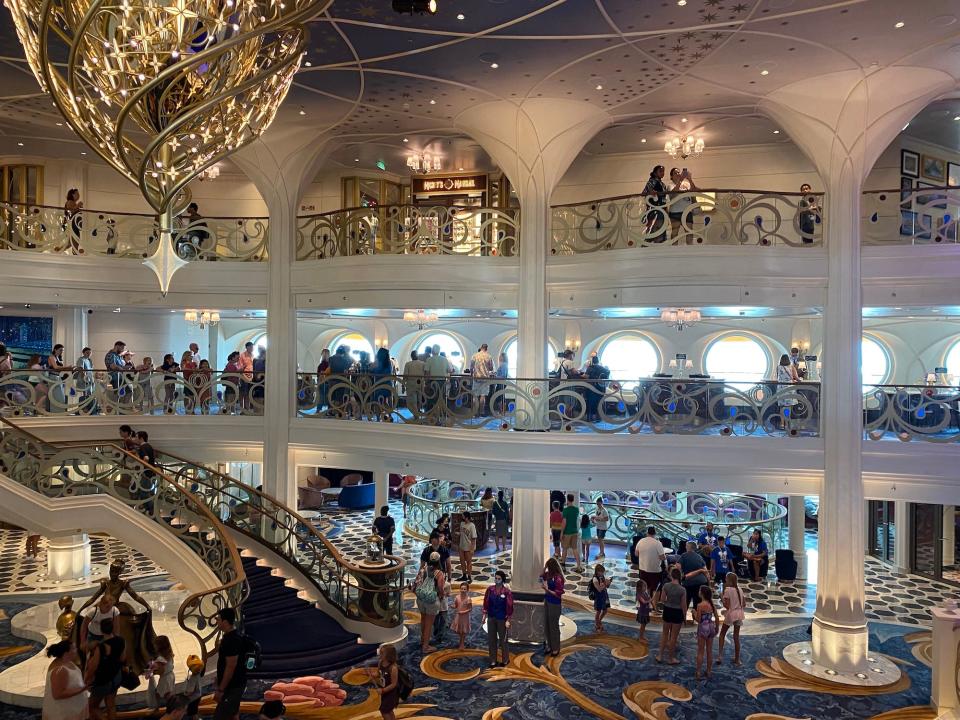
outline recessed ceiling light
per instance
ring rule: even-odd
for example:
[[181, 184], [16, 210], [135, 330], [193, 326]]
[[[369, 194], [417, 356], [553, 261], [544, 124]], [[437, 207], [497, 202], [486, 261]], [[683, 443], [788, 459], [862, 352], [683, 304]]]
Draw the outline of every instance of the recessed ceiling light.
[[769, 75], [769, 70], [765, 69], [763, 71], [762, 69], [760, 73], [762, 76], [766, 76]]
[[598, 83], [595, 87], [595, 89], [599, 91], [603, 89], [603, 85]]
[[57, 122], [56, 125], [62, 127], [63, 125], [63, 123], [61, 122]]
[[499, 68], [499, 64], [495, 62], [493, 63], [491, 63], [490, 67], [493, 69], [497, 69]]
[[402, 142], [406, 143], [408, 142], [408, 138], [404, 137], [402, 140]]
[[431, 99], [429, 102], [430, 105], [434, 105], [436, 104], [436, 100], [435, 99]]
[[773, 134], [780, 134], [780, 130], [775, 130], [774, 129]]
[[23, 142], [19, 142], [16, 144], [20, 147], [23, 147], [24, 145], [24, 143]]
[[954, 122], [955, 121], [960, 121], [960, 115], [953, 117]]
[[456, 17], [456, 19], [462, 21], [465, 19], [465, 15], [463, 13], [459, 13]]
[[894, 27], [897, 29], [903, 28], [905, 26], [905, 22], [901, 21], [899, 21], [895, 23]]
[[647, 142], [646, 138], [642, 138], [640, 141], [641, 143], [645, 143]]
[[464, 170], [464, 168], [463, 167], [459, 167], [458, 170], [459, 172], [463, 172]]
[[685, 117], [684, 117], [680, 119], [682, 123], [685, 123], [689, 120]]
[[87, 154], [86, 151], [81, 151], [81, 155], [85, 156]]
[[301, 108], [299, 111], [299, 115], [301, 116], [305, 116], [306, 114], [305, 110], [301, 107]]
[[682, 7], [686, 5], [687, 4], [687, 0], [677, 0], [677, 5]]
[[312, 62], [308, 61], [305, 61], [304, 65], [306, 66], [304, 67], [312, 67]]
[[355, 158], [354, 162], [359, 162], [360, 160], [359, 158]]

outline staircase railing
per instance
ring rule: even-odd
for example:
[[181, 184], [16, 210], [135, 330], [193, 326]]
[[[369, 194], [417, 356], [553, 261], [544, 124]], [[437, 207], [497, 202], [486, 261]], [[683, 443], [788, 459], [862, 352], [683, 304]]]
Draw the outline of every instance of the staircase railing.
[[165, 451], [157, 451], [157, 463], [169, 475], [188, 488], [191, 493], [205, 503], [221, 522], [266, 546], [303, 573], [331, 604], [348, 619], [365, 622], [384, 627], [398, 627], [403, 620], [404, 559], [388, 556], [389, 563], [381, 567], [354, 563], [344, 558], [328, 538], [297, 512], [262, 492], [218, 471], [192, 462]]
[[179, 625], [198, 640], [205, 660], [214, 652], [220, 633], [214, 621], [216, 613], [223, 607], [240, 607], [246, 598], [248, 586], [239, 552], [228, 532], [205, 503], [158, 467], [145, 463], [119, 446], [109, 443], [61, 445], [45, 441], [0, 417], [0, 472], [12, 480], [49, 498], [85, 495], [109, 495], [166, 528], [205, 563], [218, 578], [220, 585], [191, 595], [184, 600], [178, 612]]

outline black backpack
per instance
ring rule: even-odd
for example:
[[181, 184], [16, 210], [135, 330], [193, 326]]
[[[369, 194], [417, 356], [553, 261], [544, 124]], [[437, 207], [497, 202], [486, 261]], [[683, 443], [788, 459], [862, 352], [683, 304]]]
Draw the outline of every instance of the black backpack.
[[397, 687], [400, 700], [405, 701], [409, 698], [414, 688], [413, 680], [409, 672], [403, 667], [398, 664], [398, 683]]
[[241, 661], [244, 668], [249, 672], [260, 668], [262, 660], [262, 652], [260, 644], [254, 639], [246, 635], [242, 635], [243, 649], [241, 655]]
[[597, 590], [592, 578], [588, 587], [588, 598], [592, 601], [596, 600]]

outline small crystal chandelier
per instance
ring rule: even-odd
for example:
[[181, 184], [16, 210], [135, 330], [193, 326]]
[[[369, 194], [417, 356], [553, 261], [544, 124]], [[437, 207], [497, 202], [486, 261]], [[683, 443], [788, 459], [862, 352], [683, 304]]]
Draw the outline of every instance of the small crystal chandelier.
[[215, 311], [203, 310], [199, 311], [195, 310], [187, 310], [184, 314], [184, 319], [187, 323], [198, 327], [202, 330], [209, 326], [215, 326], [220, 322], [221, 318], [219, 311]]
[[420, 152], [422, 153], [409, 155], [406, 162], [407, 166], [412, 172], [422, 174], [427, 174], [431, 172], [439, 172], [441, 169], [441, 161], [439, 155], [431, 155], [428, 153]]
[[689, 157], [698, 157], [703, 153], [705, 146], [703, 139], [685, 135], [685, 136], [668, 140], [665, 144], [664, 149], [667, 154], [676, 159], [685, 159]]
[[220, 168], [218, 164], [215, 164], [201, 171], [198, 177], [199, 181], [213, 180], [219, 177], [220, 173]]
[[413, 311], [405, 311], [403, 315], [403, 320], [414, 326], [419, 330], [422, 330], [429, 325], [438, 322], [438, 317], [437, 313], [428, 311], [421, 309]]
[[674, 327], [679, 332], [685, 328], [693, 325], [701, 320], [701, 312], [697, 309], [675, 308], [666, 308], [661, 311], [661, 321]]

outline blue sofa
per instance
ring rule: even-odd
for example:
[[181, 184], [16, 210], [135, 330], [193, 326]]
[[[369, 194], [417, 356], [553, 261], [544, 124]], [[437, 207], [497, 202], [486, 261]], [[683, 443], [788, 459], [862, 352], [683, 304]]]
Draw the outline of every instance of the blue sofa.
[[368, 483], [343, 487], [338, 498], [338, 506], [345, 509], [360, 509], [373, 507], [375, 503], [375, 487], [374, 483]]

